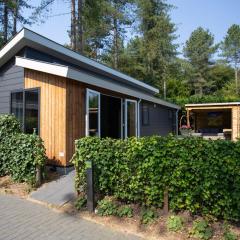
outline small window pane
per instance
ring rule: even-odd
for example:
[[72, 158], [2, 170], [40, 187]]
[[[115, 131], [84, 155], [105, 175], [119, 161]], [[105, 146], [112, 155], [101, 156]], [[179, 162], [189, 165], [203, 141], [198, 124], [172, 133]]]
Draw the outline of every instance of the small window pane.
[[38, 91], [36, 90], [33, 91], [26, 91], [25, 94], [25, 133], [29, 133], [31, 134], [36, 130], [37, 135], [39, 130], [38, 127]]
[[146, 126], [147, 125], [149, 125], [149, 106], [148, 105], [143, 103], [142, 108], [142, 124]]
[[89, 114], [89, 136], [99, 136], [99, 120], [98, 122], [99, 116], [99, 95], [96, 93], [89, 91], [89, 100], [88, 98], [89, 104], [89, 110], [88, 108]]
[[136, 103], [134, 102], [128, 101], [127, 104], [127, 137], [132, 137], [137, 135], [136, 130], [136, 119], [137, 115], [136, 110]]
[[18, 120], [20, 121], [21, 125], [23, 125], [23, 92], [13, 92], [15, 93], [11, 93], [11, 113], [15, 115]]

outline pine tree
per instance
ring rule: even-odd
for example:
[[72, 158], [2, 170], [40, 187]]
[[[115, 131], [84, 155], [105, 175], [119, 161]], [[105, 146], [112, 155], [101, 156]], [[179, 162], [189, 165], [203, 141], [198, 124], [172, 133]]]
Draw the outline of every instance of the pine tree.
[[189, 83], [193, 86], [195, 93], [201, 96], [203, 95], [204, 87], [206, 87], [208, 83], [207, 79], [208, 81], [207, 75], [209, 70], [209, 66], [212, 65], [212, 61], [211, 63], [212, 58], [218, 47], [218, 45], [214, 45], [214, 36], [208, 31], [210, 30], [204, 30], [204, 29], [200, 27], [193, 31], [192, 33], [184, 48], [184, 56], [189, 60], [192, 65], [194, 69], [194, 77], [191, 79], [189, 79]]
[[149, 83], [154, 85], [160, 89], [163, 89], [163, 95], [166, 99], [167, 91], [166, 86], [169, 73], [169, 65], [173, 60], [178, 52], [176, 52], [177, 46], [174, 42], [176, 38], [175, 32], [176, 30], [174, 23], [172, 23], [168, 12], [172, 9], [171, 5], [167, 4], [165, 0], [151, 0], [147, 1], [143, 0], [138, 0], [138, 14], [140, 22], [140, 32], [142, 36], [142, 51], [146, 72], [145, 81]]
[[226, 58], [227, 62], [233, 65], [235, 70], [235, 86], [237, 95], [239, 93], [239, 89], [238, 74], [240, 63], [240, 25], [233, 24], [228, 30], [226, 37], [225, 37], [221, 47], [223, 53], [222, 55]]

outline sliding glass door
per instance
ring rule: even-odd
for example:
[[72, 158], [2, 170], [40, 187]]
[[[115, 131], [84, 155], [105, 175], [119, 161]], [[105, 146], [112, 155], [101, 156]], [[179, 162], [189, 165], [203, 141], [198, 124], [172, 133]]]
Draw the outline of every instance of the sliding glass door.
[[125, 138], [129, 137], [133, 137], [138, 136], [138, 120], [137, 101], [133, 100], [125, 100], [125, 134]]
[[96, 136], [100, 137], [100, 93], [89, 89], [87, 89], [86, 109], [86, 136]]
[[25, 90], [15, 91], [11, 93], [11, 113], [15, 115], [16, 117], [20, 122], [22, 126], [23, 132], [31, 134], [35, 131], [38, 135], [39, 134], [40, 122], [40, 116], [39, 105], [40, 107], [39, 98], [39, 89], [29, 89]]
[[91, 89], [87, 89], [86, 98], [86, 136], [108, 137], [115, 138], [120, 138], [135, 137], [139, 136], [138, 125], [139, 120], [138, 113], [138, 101], [128, 99], [124, 100], [123, 99], [105, 95]]

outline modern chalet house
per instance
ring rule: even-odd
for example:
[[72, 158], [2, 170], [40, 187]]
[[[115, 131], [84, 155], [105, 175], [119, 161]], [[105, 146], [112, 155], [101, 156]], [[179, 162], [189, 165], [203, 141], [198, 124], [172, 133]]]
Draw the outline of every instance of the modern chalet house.
[[177, 131], [177, 113], [180, 107], [153, 96], [158, 93], [157, 89], [122, 73], [79, 54], [28, 29], [24, 28], [1, 49], [0, 54], [0, 114], [13, 113], [21, 122], [25, 133], [33, 133], [34, 129], [43, 139], [50, 164], [65, 167], [69, 166], [74, 150], [74, 140], [84, 136], [93, 136], [119, 138], [125, 138], [134, 136], [164, 135]]

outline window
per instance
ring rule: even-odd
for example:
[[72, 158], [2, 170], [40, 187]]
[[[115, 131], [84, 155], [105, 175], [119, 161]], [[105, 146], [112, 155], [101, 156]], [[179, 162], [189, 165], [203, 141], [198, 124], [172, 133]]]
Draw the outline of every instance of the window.
[[15, 115], [16, 117], [20, 122], [23, 127], [23, 93], [22, 91], [20, 92], [15, 92], [11, 93], [11, 113]]
[[27, 133], [32, 134], [35, 130], [38, 135], [39, 133], [39, 90], [37, 89], [32, 89], [28, 90], [25, 90], [13, 92], [11, 94], [11, 113], [14, 114], [21, 124], [24, 132]]
[[144, 103], [142, 105], [142, 123], [144, 126], [148, 126], [150, 124], [149, 121], [149, 108], [148, 104]]
[[88, 89], [87, 92], [87, 115], [86, 134], [88, 136], [99, 136], [100, 138], [100, 93]]
[[137, 122], [138, 124], [137, 107], [137, 101], [131, 100], [126, 100], [125, 103], [125, 135], [126, 139], [128, 137], [138, 136], [138, 131], [137, 126], [138, 128]]

